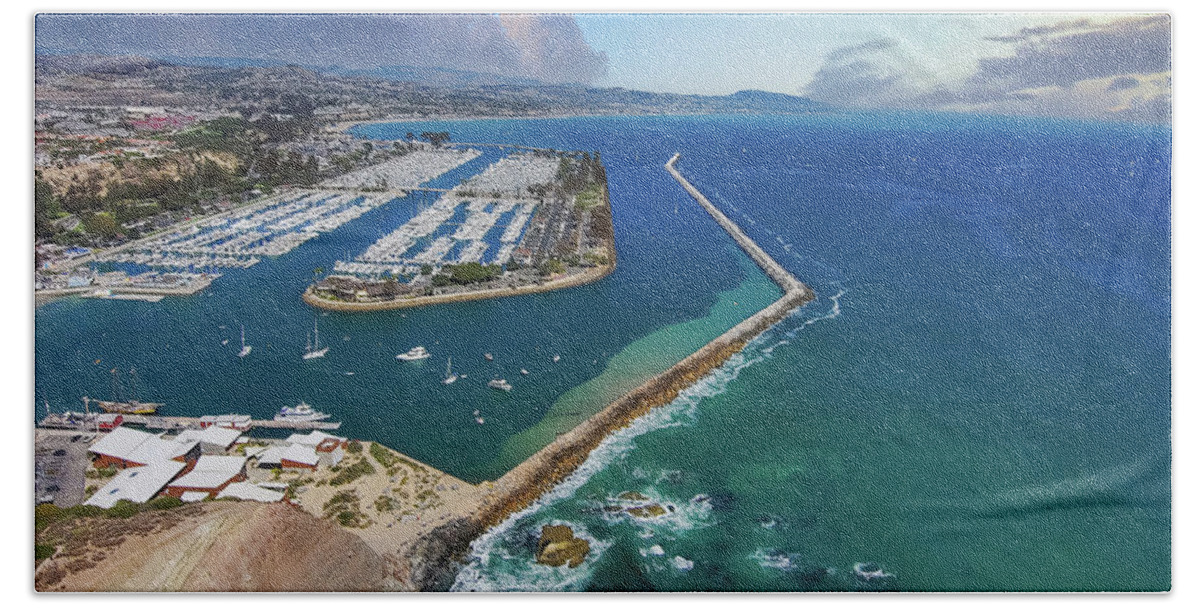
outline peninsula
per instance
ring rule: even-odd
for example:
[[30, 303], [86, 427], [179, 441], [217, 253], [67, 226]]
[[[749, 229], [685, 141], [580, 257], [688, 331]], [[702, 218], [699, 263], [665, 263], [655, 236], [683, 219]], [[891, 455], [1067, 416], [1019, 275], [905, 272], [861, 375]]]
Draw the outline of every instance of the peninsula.
[[[367, 312], [535, 293], [586, 284], [608, 275], [615, 268], [616, 251], [606, 175], [599, 153], [569, 152], [499, 145], [509, 152], [477, 175], [448, 190], [421, 189], [441, 196], [431, 203], [415, 199], [418, 212], [404, 224], [378, 240], [353, 259], [335, 262], [334, 273], [313, 283], [301, 298], [313, 307], [348, 312]], [[390, 176], [373, 167], [359, 175], [351, 174], [339, 180], [338, 187], [367, 188], [364, 184], [387, 183]], [[470, 150], [487, 144], [457, 144]]]

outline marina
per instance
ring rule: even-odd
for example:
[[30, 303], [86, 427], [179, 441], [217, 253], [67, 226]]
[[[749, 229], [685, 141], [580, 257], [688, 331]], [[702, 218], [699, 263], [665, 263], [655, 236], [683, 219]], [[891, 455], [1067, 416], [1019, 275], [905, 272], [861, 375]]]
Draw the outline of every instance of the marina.
[[352, 260], [339, 260], [334, 263], [334, 272], [368, 278], [398, 277], [407, 282], [421, 282], [422, 267], [427, 266], [437, 273], [444, 265], [474, 262], [486, 264], [504, 264], [511, 260], [518, 242], [542, 201], [532, 195], [531, 188], [545, 187], [554, 180], [560, 162], [558, 157], [529, 154], [511, 154], [488, 166], [484, 171], [445, 193], [403, 225], [378, 240]]

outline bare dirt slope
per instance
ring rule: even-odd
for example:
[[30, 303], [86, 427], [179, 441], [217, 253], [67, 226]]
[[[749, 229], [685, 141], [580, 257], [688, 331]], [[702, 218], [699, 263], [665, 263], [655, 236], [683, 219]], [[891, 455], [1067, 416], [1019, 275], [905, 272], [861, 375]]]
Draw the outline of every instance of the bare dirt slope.
[[34, 585], [38, 591], [366, 591], [382, 588], [383, 562], [361, 539], [339, 528], [335, 523], [318, 519], [297, 508], [283, 503], [270, 504], [218, 502], [140, 514], [128, 519], [89, 518], [69, 522], [70, 529], [57, 532], [69, 540], [56, 555], [38, 566]]

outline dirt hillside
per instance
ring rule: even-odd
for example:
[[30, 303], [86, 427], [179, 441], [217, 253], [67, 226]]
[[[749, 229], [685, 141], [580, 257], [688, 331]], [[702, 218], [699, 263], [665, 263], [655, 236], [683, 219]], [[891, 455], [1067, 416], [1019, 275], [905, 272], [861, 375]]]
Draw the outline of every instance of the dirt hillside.
[[35, 574], [35, 588], [39, 591], [364, 591], [382, 589], [383, 561], [358, 537], [287, 504], [217, 502], [156, 512], [144, 512], [128, 519], [86, 518], [60, 524], [64, 529], [46, 531], [67, 540], [55, 556], [42, 562]]

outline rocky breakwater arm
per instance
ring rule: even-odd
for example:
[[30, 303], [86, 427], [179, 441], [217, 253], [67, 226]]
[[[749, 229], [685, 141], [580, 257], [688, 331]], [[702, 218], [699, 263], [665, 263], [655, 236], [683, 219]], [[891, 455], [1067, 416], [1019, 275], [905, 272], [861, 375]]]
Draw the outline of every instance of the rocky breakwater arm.
[[666, 169], [709, 213], [785, 293], [780, 299], [732, 328], [677, 364], [618, 399], [588, 420], [558, 438], [496, 481], [491, 492], [486, 497], [478, 518], [483, 528], [489, 527], [528, 506], [579, 467], [600, 442], [612, 432], [628, 425], [651, 409], [671, 402], [684, 390], [721, 365], [730, 357], [743, 349], [748, 342], [799, 307], [813, 299], [814, 293], [773, 259], [683, 177], [673, 166], [680, 155], [676, 154], [666, 165]]

